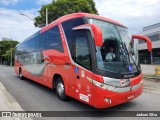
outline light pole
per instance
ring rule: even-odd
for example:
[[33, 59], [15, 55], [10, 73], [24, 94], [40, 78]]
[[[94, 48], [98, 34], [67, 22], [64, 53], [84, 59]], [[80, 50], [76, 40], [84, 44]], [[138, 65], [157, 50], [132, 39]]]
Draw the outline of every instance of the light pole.
[[[36, 21], [27, 15], [23, 13], [21, 13], [19, 14], [28, 18], [34, 22], [35, 24]], [[48, 8], [46, 8], [46, 14], [45, 12], [46, 16], [46, 27], [48, 24]]]
[[20, 15], [25, 16], [31, 20], [35, 23], [36, 21], [27, 15], [23, 13], [20, 13]]

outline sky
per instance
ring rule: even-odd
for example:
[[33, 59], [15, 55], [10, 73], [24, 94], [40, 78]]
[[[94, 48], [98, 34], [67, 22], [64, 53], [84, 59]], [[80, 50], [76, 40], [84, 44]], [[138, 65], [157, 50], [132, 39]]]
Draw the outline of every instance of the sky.
[[[129, 28], [131, 33], [133, 34], [137, 34], [142, 32], [143, 27], [158, 23], [160, 23], [160, 0], [135, 0], [137, 1], [131, 0], [94, 0], [96, 4], [96, 7], [99, 13], [99, 15], [110, 18], [122, 23], [123, 24]], [[3, 38], [11, 38], [20, 42], [22, 41], [26, 38], [30, 36], [40, 29], [36, 28], [33, 23], [35, 23], [33, 21], [26, 17], [19, 14], [21, 13], [25, 14], [31, 18], [33, 18], [39, 15], [37, 10], [40, 10], [41, 6], [44, 5], [48, 4], [52, 2], [52, 0], [0, 0], [0, 40]]]

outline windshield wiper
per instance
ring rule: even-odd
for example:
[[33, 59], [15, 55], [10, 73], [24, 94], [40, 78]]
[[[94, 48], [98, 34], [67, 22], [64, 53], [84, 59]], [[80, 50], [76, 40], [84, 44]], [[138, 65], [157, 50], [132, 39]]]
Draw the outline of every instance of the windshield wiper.
[[127, 54], [126, 50], [123, 43], [120, 43], [120, 52], [121, 50], [120, 56], [122, 56], [122, 61], [126, 63], [128, 63], [127, 60], [127, 55], [129, 57]]
[[123, 62], [127, 63], [127, 65], [126, 66], [130, 73], [131, 71], [132, 73], [132, 67], [133, 67], [131, 63], [130, 58], [131, 57], [131, 59], [134, 63], [135, 67], [136, 65], [137, 70], [139, 70], [138, 67], [135, 62], [131, 56], [130, 56], [125, 44], [124, 43], [120, 43], [120, 49], [122, 50]]

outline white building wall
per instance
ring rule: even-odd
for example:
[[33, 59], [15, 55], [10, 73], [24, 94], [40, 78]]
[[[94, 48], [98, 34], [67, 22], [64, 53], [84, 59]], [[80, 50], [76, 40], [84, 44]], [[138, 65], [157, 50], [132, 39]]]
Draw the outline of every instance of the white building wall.
[[145, 75], [155, 75], [155, 66], [157, 65], [149, 65], [141, 64], [142, 73]]
[[[142, 44], [137, 44], [137, 48], [138, 50], [142, 50], [147, 49], [147, 44], [145, 43], [140, 43]], [[152, 44], [152, 48], [160, 48], [160, 40], [158, 41], [153, 41]]]

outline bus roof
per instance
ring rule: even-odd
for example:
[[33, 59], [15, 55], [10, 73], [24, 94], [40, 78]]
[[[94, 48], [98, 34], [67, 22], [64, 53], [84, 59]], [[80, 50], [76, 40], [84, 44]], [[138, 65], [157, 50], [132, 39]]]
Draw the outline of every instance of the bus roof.
[[109, 22], [115, 24], [125, 27], [124, 25], [120, 23], [109, 18], [103, 17], [98, 15], [86, 13], [80, 12], [78, 13], [74, 13], [63, 16], [54, 21], [48, 25], [44, 27], [40, 30], [41, 33], [44, 32], [49, 29], [53, 27], [58, 24], [71, 19], [81, 17], [85, 17], [98, 19]]

